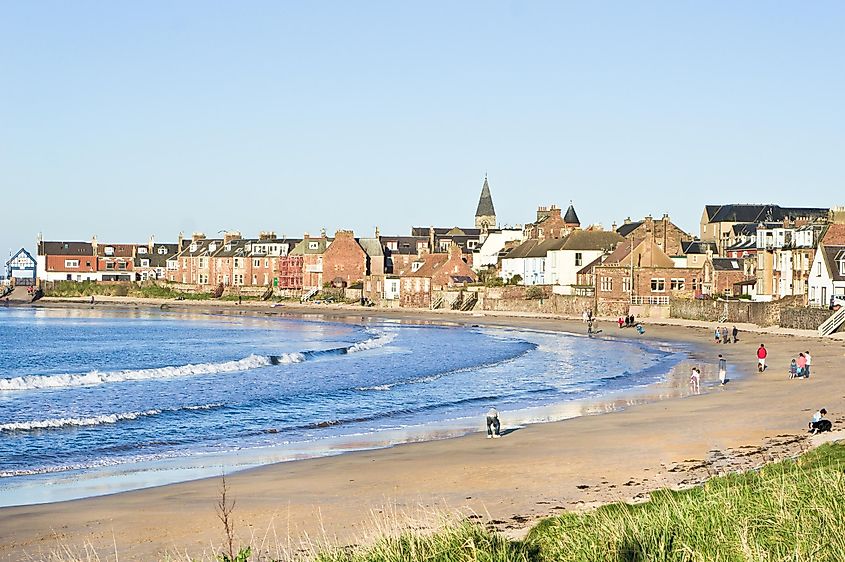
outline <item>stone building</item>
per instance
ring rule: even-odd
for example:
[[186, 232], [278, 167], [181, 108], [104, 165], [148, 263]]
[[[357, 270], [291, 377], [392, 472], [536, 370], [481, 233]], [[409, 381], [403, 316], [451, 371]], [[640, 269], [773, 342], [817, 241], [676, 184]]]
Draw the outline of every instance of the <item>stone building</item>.
[[565, 214], [562, 215], [562, 210], [554, 204], [549, 207], [542, 206], [538, 207], [535, 222], [524, 225], [523, 239], [535, 239], [542, 240], [561, 239], [573, 231], [580, 228], [580, 221], [575, 211], [574, 207], [571, 203]]
[[663, 252], [669, 256], [678, 256], [683, 254], [683, 242], [692, 239], [692, 236], [681, 229], [671, 222], [668, 214], [664, 214], [662, 218], [655, 221], [651, 215], [646, 216], [642, 221], [632, 221], [629, 217], [619, 226], [613, 225], [612, 229], [628, 240], [635, 240], [652, 239]]

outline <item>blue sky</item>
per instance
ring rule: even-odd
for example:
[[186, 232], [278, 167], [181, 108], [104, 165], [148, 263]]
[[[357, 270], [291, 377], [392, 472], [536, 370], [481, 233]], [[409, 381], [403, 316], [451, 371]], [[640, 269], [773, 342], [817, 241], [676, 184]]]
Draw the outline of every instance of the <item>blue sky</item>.
[[845, 3], [731, 2], [213, 2], [170, 2], [0, 2], [0, 251], [32, 245], [39, 231], [48, 239], [98, 239], [122, 242], [175, 239], [180, 231], [237, 229], [250, 236], [267, 229], [292, 236], [345, 227], [369, 235], [377, 224], [383, 233], [408, 233], [411, 225], [471, 225], [484, 174], [488, 173], [499, 220], [510, 225], [531, 220], [537, 205], [574, 203], [583, 224], [668, 212], [680, 226], [695, 233], [703, 204], [750, 202], [821, 206], [845, 203], [845, 71]]

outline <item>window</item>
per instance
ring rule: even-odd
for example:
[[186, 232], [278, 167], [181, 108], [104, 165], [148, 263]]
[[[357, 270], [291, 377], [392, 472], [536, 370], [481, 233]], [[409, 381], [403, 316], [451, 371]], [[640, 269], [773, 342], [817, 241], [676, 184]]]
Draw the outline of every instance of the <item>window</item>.
[[192, 242], [189, 247], [189, 251], [192, 252], [192, 253], [197, 251], [197, 246], [196, 242]]
[[119, 270], [125, 270], [127, 269], [127, 265], [126, 262], [118, 262], [117, 266]]
[[202, 257], [201, 256], [198, 260], [198, 267], [200, 268], [204, 268], [207, 266], [206, 262], [206, 258]]
[[651, 292], [665, 292], [665, 279], [661, 278], [651, 278]]
[[254, 258], [253, 261], [253, 266], [254, 268], [258, 268], [261, 267], [261, 260], [258, 258]]
[[167, 248], [165, 247], [159, 247], [157, 251], [159, 255], [163, 255], [167, 253]]
[[200, 274], [198, 277], [198, 281], [200, 285], [207, 285], [208, 283], [208, 275], [206, 274]]
[[685, 290], [685, 280], [681, 278], [672, 278], [671, 281], [671, 290], [676, 291], [681, 291]]
[[141, 267], [149, 267], [150, 263], [150, 260], [148, 259], [141, 259], [140, 262]]
[[137, 249], [137, 253], [140, 255], [144, 255], [147, 254], [147, 248], [145, 247], [138, 247]]
[[398, 249], [398, 242], [396, 241], [388, 241], [386, 244], [387, 248], [392, 251], [397, 251]]
[[65, 260], [65, 267], [68, 268], [78, 268], [79, 266], [79, 260]]
[[845, 275], [845, 260], [841, 260], [837, 263], [839, 263], [839, 269], [840, 275]]
[[265, 268], [269, 268], [269, 259], [267, 259], [265, 258], [264, 262], [264, 266]]
[[244, 283], [244, 278], [243, 274], [235, 274], [234, 277], [234, 284], [237, 285], [243, 285]]
[[613, 279], [610, 277], [602, 277], [600, 283], [600, 290], [607, 292], [612, 291], [612, 283]]
[[311, 250], [315, 250], [319, 249], [319, 242], [313, 241], [311, 242], [309, 242], [309, 249]]
[[411, 268], [412, 272], [415, 272], [419, 270], [423, 264], [423, 262], [417, 261], [416, 261], [412, 263]]
[[576, 252], [575, 255], [575, 266], [582, 266], [583, 264], [583, 256], [581, 252]]
[[692, 289], [693, 291], [697, 291], [698, 289], [698, 280], [697, 278], [693, 278], [692, 281]]
[[239, 268], [243, 267], [241, 258], [234, 258], [234, 268]]
[[477, 247], [478, 241], [476, 240], [471, 240], [467, 241], [467, 248], [470, 249], [474, 249]]
[[114, 248], [110, 246], [106, 246], [104, 252], [106, 256], [113, 256], [114, 254]]
[[257, 275], [255, 274], [253, 274], [252, 283], [252, 285], [257, 285]]
[[106, 263], [106, 269], [108, 270], [112, 270], [115, 268], [115, 264], [113, 262], [110, 262]]
[[624, 277], [622, 280], [622, 291], [627, 293], [631, 293], [632, 281], [630, 277]]

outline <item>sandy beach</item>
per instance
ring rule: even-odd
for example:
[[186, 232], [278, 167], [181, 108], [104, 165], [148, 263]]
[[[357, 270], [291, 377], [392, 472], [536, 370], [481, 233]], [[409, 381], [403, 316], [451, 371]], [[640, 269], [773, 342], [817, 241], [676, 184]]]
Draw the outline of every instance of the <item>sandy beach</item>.
[[[605, 320], [599, 327], [610, 335], [695, 343], [699, 346], [707, 380], [713, 381], [717, 353], [722, 353], [739, 376], [724, 387], [709, 388], [700, 395], [630, 405], [620, 411], [519, 428], [498, 440], [488, 440], [481, 434], [265, 466], [227, 476], [229, 492], [236, 500], [235, 516], [238, 540], [266, 545], [291, 544], [295, 549], [304, 537], [347, 543], [361, 541], [376, 520], [414, 514], [458, 511], [477, 514], [478, 520], [516, 536], [542, 516], [618, 501], [643, 501], [655, 488], [691, 486], [715, 474], [746, 469], [797, 454], [814, 443], [804, 430], [813, 411], [826, 406], [836, 429], [845, 421], [842, 409], [845, 385], [841, 372], [845, 343], [841, 337], [821, 339], [808, 332], [763, 329], [740, 325], [740, 343], [716, 346], [711, 340], [712, 324], [668, 320], [647, 322], [643, 337]], [[185, 559], [210, 555], [224, 536], [214, 511], [221, 479], [211, 478], [107, 496], [50, 504], [0, 509], [0, 560], [38, 560], [59, 549], [82, 552], [87, 545], [97, 551], [100, 560], [156, 560], [168, 554]], [[175, 304], [168, 300], [167, 306], [225, 313], [262, 314], [309, 313], [353, 317], [374, 317], [584, 332], [581, 321], [561, 318], [332, 308], [271, 307], [263, 302], [209, 308], [206, 303]], [[813, 353], [813, 374], [809, 380], [787, 380], [789, 359], [808, 348]], [[761, 342], [769, 349], [769, 371], [757, 374], [755, 351]], [[114, 299], [117, 306], [157, 306], [162, 303]], [[44, 306], [80, 306], [76, 303], [47, 302]], [[502, 413], [503, 427], [508, 428], [507, 413]]]

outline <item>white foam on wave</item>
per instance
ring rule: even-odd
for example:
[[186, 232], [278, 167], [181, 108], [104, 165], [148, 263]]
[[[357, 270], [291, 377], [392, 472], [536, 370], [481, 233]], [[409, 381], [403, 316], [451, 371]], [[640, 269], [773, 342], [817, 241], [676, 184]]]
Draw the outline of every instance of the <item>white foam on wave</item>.
[[[193, 364], [136, 370], [126, 370], [110, 372], [101, 372], [96, 370], [82, 374], [38, 375], [30, 375], [5, 379], [0, 379], [0, 391], [43, 389], [88, 386], [117, 382], [153, 379], [165, 379], [196, 375], [243, 371], [271, 365], [272, 359], [267, 356], [251, 355], [246, 358], [224, 362]], [[301, 353], [283, 355], [278, 358], [278, 363], [293, 363], [305, 360]]]
[[174, 412], [182, 410], [193, 411], [214, 409], [223, 406], [223, 404], [207, 404], [163, 409], [152, 409], [144, 411], [107, 414], [85, 417], [69, 417], [0, 424], [0, 432], [9, 432], [64, 428], [69, 427], [81, 427], [114, 424], [121, 421], [134, 420], [139, 418], [158, 415], [164, 412]]
[[389, 344], [395, 339], [396, 335], [394, 332], [383, 332], [381, 333], [376, 333], [376, 337], [356, 343], [347, 348], [347, 353], [352, 353], [374, 349], [383, 347]]
[[[276, 356], [251, 355], [241, 359], [215, 363], [205, 363], [134, 370], [103, 372], [96, 370], [80, 374], [32, 375], [0, 379], [0, 391], [13, 391], [90, 386], [118, 382], [157, 379], [167, 379], [191, 376], [245, 371], [272, 365], [300, 363], [308, 359], [307, 352], [292, 352]], [[375, 337], [354, 344], [345, 349], [348, 354], [379, 348], [387, 345], [395, 339], [395, 332], [374, 333]]]

